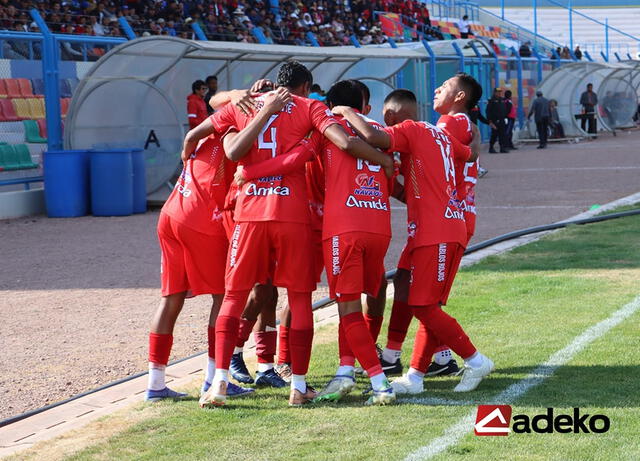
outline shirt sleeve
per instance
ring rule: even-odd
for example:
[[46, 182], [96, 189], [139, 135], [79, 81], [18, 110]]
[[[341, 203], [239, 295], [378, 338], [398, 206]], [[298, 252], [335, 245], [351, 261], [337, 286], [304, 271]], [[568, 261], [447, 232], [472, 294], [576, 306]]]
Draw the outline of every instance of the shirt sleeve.
[[285, 175], [297, 170], [304, 168], [305, 163], [310, 160], [313, 154], [318, 152], [318, 140], [312, 136], [301, 141], [291, 150], [286, 153], [264, 161], [245, 166], [243, 170], [243, 177], [248, 180], [254, 179], [267, 176], [281, 175]]
[[466, 162], [472, 154], [470, 147], [463, 144], [459, 141], [453, 136], [449, 135], [449, 139], [451, 143], [454, 160], [457, 160], [461, 162]]
[[229, 131], [239, 131], [238, 127], [238, 123], [236, 122], [235, 113], [231, 104], [226, 104], [223, 108], [219, 110], [209, 117], [213, 124], [215, 130], [218, 134], [222, 136], [226, 135]]
[[310, 107], [310, 111], [311, 121], [314, 128], [321, 133], [322, 133], [330, 126], [338, 123], [329, 109], [326, 105], [319, 101], [313, 101]]
[[389, 127], [384, 128], [384, 131], [391, 137], [391, 145], [388, 151], [391, 152], [400, 152], [410, 154], [411, 152], [411, 136], [410, 134], [413, 130], [414, 124], [405, 122]]

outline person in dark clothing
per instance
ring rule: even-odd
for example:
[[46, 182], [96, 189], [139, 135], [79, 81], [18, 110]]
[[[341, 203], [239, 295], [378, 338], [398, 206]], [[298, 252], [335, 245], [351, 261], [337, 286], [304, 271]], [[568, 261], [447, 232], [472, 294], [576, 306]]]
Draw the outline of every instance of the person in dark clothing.
[[216, 94], [218, 86], [218, 81], [216, 76], [211, 75], [206, 78], [206, 84], [208, 88], [207, 92], [204, 98], [205, 102], [206, 102], [208, 114], [210, 115], [215, 111], [210, 107], [209, 102], [212, 97]]
[[588, 122], [588, 133], [592, 135], [594, 139], [597, 138], [597, 128], [595, 116], [595, 107], [598, 103], [597, 94], [593, 90], [593, 86], [590, 82], [587, 86], [587, 91], [583, 92], [580, 99], [580, 103], [582, 106], [582, 111], [581, 130], [586, 131], [587, 120]]
[[492, 98], [488, 102], [486, 110], [486, 117], [489, 121], [489, 125], [491, 126], [491, 135], [489, 145], [489, 153], [497, 153], [494, 148], [496, 140], [499, 142], [500, 149], [500, 153], [508, 153], [506, 134], [506, 119], [508, 114], [507, 110], [507, 106], [502, 96], [502, 88], [495, 88]]
[[526, 42], [521, 45], [521, 46], [519, 50], [519, 53], [521, 57], [527, 57], [525, 58], [531, 57], [532, 53], [530, 47], [531, 43], [530, 42]]
[[557, 109], [558, 104], [556, 100], [552, 99], [550, 102], [550, 112], [551, 114], [550, 123], [552, 135], [552, 138], [564, 138], [565, 136], [564, 132], [563, 127], [560, 121], [559, 116]]
[[533, 113], [537, 129], [539, 141], [538, 149], [542, 149], [546, 148], [550, 121], [551, 117], [550, 101], [543, 97], [542, 91], [538, 90], [536, 93], [537, 97], [534, 101], [528, 115], [528, 119], [530, 119]]
[[583, 55], [582, 51], [580, 49], [577, 45], [574, 51], [574, 56], [575, 56], [577, 60], [581, 60]]
[[[482, 114], [478, 105], [476, 105], [469, 110], [468, 115], [471, 121], [474, 125], [478, 125], [478, 120], [487, 125], [491, 124]], [[478, 177], [481, 178], [487, 174], [488, 170], [479, 165], [478, 166]]]

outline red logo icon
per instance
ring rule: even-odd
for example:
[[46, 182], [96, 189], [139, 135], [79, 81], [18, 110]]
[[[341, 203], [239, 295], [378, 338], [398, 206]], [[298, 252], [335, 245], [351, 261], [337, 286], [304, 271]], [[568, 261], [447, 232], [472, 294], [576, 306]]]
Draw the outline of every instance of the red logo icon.
[[512, 413], [512, 409], [510, 405], [479, 405], [477, 413], [476, 422], [474, 429], [475, 435], [480, 436], [507, 436], [510, 431], [510, 422]]

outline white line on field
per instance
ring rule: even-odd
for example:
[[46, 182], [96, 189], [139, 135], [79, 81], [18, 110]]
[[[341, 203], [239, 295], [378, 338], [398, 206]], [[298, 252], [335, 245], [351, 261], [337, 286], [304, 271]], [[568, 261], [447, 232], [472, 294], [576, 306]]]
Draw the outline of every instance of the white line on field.
[[[615, 312], [606, 319], [591, 327], [575, 338], [569, 345], [553, 354], [549, 359], [520, 381], [511, 385], [488, 403], [505, 404], [511, 403], [552, 375], [557, 369], [571, 360], [587, 346], [604, 335], [610, 330], [632, 315], [640, 309], [640, 295], [632, 301]], [[459, 440], [472, 430], [475, 418], [475, 409], [445, 430], [443, 435], [435, 439], [429, 444], [420, 448], [406, 457], [404, 461], [429, 459], [459, 442]]]

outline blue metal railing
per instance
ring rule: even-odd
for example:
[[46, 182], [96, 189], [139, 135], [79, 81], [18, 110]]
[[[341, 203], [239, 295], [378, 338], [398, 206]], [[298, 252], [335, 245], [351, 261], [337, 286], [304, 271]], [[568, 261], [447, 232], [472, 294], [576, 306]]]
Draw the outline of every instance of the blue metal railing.
[[31, 177], [19, 178], [0, 180], [0, 186], [7, 186], [12, 185], [23, 184], [25, 190], [30, 190], [30, 185], [33, 183], [44, 182], [43, 176], [39, 176], [35, 177]]

